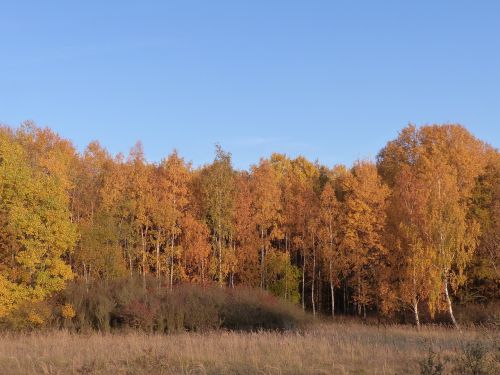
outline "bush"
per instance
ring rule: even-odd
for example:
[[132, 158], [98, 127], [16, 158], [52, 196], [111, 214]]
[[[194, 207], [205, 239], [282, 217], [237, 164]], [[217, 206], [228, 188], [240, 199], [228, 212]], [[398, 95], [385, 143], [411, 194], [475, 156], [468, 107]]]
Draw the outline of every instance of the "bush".
[[184, 285], [175, 290], [174, 293], [167, 295], [167, 306], [182, 319], [184, 329], [191, 331], [205, 331], [220, 328], [222, 324], [220, 313], [222, 308], [227, 302], [223, 290], [217, 287], [203, 288], [191, 285]]
[[52, 307], [45, 301], [40, 301], [36, 302], [32, 301], [27, 301], [22, 303], [14, 310], [2, 319], [1, 324], [2, 328], [14, 331], [30, 331], [45, 328], [53, 323]]
[[[121, 279], [106, 283], [100, 282], [89, 285], [78, 283], [73, 284], [53, 300], [54, 310], [59, 312], [57, 322], [59, 326], [78, 331], [94, 330], [105, 331], [112, 329], [138, 329], [149, 332], [207, 331], [221, 328], [225, 329], [250, 331], [259, 330], [287, 330], [299, 328], [307, 323], [308, 318], [299, 308], [264, 291], [245, 288], [228, 289], [214, 286], [180, 285], [172, 291], [157, 285], [157, 281], [153, 279], [147, 280], [145, 287], [141, 279]], [[62, 313], [66, 308], [66, 316]]]
[[[103, 292], [100, 288], [88, 287], [82, 284], [73, 284], [53, 299], [54, 309], [59, 314], [56, 314], [59, 326], [80, 331], [88, 331], [93, 329], [106, 332], [110, 330], [110, 318], [115, 305], [114, 301], [108, 294]], [[74, 316], [69, 319], [63, 315], [62, 307], [69, 305], [74, 309]]]
[[445, 365], [443, 361], [440, 356], [434, 352], [432, 348], [429, 348], [428, 355], [424, 359], [419, 362], [420, 368], [420, 375], [440, 375], [444, 373], [444, 369]]
[[[500, 374], [500, 348], [495, 341], [491, 344], [487, 341], [472, 341], [464, 344], [461, 350], [457, 350], [453, 356], [448, 356], [444, 361], [441, 355], [430, 348], [427, 356], [419, 362], [420, 368], [420, 374], [425, 375], [437, 375], [450, 373], [460, 375], [479, 375]], [[449, 364], [445, 370], [446, 364]]]
[[453, 371], [454, 374], [467, 375], [481, 375], [496, 374], [500, 373], [500, 368], [498, 348], [496, 348], [496, 354], [495, 352], [495, 348], [489, 348], [484, 342], [472, 342], [474, 343], [469, 343], [462, 348], [462, 352], [457, 359]]
[[457, 305], [456, 309], [456, 315], [458, 320], [463, 324], [470, 324], [497, 327], [500, 325], [500, 302], [496, 300], [490, 302], [486, 304], [479, 304]]
[[235, 330], [257, 330], [261, 329], [270, 330], [288, 330], [301, 327], [306, 324], [307, 320], [306, 315], [297, 307], [261, 290], [255, 290], [244, 288], [238, 288], [227, 291], [228, 297], [222, 315], [224, 328]]

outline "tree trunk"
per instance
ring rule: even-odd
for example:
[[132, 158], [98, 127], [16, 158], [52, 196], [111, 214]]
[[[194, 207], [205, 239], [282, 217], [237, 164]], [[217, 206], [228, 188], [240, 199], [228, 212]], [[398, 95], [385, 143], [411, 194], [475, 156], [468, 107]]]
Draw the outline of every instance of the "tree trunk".
[[420, 330], [420, 323], [418, 307], [417, 288], [417, 280], [416, 276], [417, 272], [416, 270], [415, 263], [413, 263], [413, 294], [414, 298], [413, 303], [413, 307], [415, 318], [415, 323], [417, 327], [417, 330]]
[[345, 316], [347, 313], [347, 304], [346, 287], [346, 283], [344, 279], [343, 284], [343, 312]]
[[170, 264], [170, 290], [173, 290], [173, 274], [174, 268], [173, 270], [174, 262], [174, 243], [175, 239], [173, 235], [172, 234], [171, 241], [171, 245]]
[[156, 276], [158, 281], [158, 285], [160, 285], [160, 243], [159, 238], [157, 238], [156, 249]]
[[418, 307], [418, 300], [415, 299], [413, 305], [414, 314], [415, 318], [415, 323], [417, 327], [417, 330], [420, 330], [420, 323]]
[[170, 256], [166, 256], [165, 259], [165, 268], [166, 270], [165, 275], [166, 279], [165, 284], [166, 285], [169, 290], [170, 281], [170, 272], [171, 274], [170, 265]]
[[146, 237], [147, 229], [145, 230], [141, 228], [141, 232], [142, 250], [142, 265], [141, 263], [142, 268], [143, 288], [146, 289], [146, 276], [147, 270], [146, 263]]
[[[288, 267], [290, 260], [288, 260], [286, 265], [285, 268], [285, 298], [283, 299], [287, 300], [288, 296]], [[289, 235], [285, 234], [285, 252], [287, 255], [287, 260], [288, 258], [288, 236]]]
[[174, 259], [172, 255], [170, 257], [170, 281], [169, 279], [170, 288], [171, 292], [173, 289], [173, 285], [174, 267]]
[[357, 306], [357, 310], [358, 316], [361, 316], [362, 311], [362, 306], [359, 300], [361, 297], [361, 279], [359, 275], [358, 276], [358, 301], [356, 302]]
[[129, 256], [129, 266], [130, 278], [134, 277], [133, 276], [132, 261], [132, 259], [130, 255]]
[[264, 289], [265, 282], [264, 279], [264, 271], [265, 263], [264, 259], [265, 255], [264, 242], [264, 235], [262, 227], [261, 228], [260, 238], [261, 240], [261, 260], [260, 258], [261, 264], [261, 278], [260, 285], [261, 289]]
[[334, 287], [333, 283], [332, 266], [332, 260], [330, 259], [329, 265], [330, 277], [329, 279], [330, 283], [331, 301], [331, 310], [332, 318], [336, 317], [335, 316], [335, 302]]
[[[233, 253], [237, 260], [237, 252], [236, 247], [236, 243], [232, 238], [233, 249]], [[235, 268], [233, 264], [232, 269], [232, 277], [231, 281], [232, 285], [232, 288], [234, 288], [234, 280]]]
[[452, 305], [452, 302], [449, 294], [448, 287], [448, 281], [446, 277], [444, 284], [444, 286], [445, 294], [448, 306], [449, 313], [454, 326], [456, 329], [460, 329], [458, 324], [454, 316]]
[[88, 279], [86, 269], [86, 265], [84, 261], [83, 264], [83, 268], [84, 278], [87, 285], [88, 283]]
[[220, 288], [221, 287], [223, 286], [222, 273], [222, 240], [220, 236], [219, 237], [218, 241], [219, 253], [218, 265], [219, 271], [218, 269], [219, 276], [219, 280], [218, 280]]
[[87, 264], [83, 263], [84, 271], [84, 276], [86, 288], [87, 293], [88, 293], [89, 287], [89, 279], [87, 270], [86, 265]]
[[362, 289], [363, 293], [363, 314], [365, 321], [367, 316], [366, 312], [367, 304], [366, 292], [366, 288], [363, 287]]
[[313, 264], [312, 275], [311, 294], [311, 298], [313, 313], [314, 318], [316, 315], [315, 295], [315, 275], [316, 259], [314, 245], [313, 246]]
[[303, 259], [302, 274], [302, 307], [304, 311], [305, 309], [305, 254]]
[[323, 286], [321, 274], [321, 267], [318, 271], [318, 279], [317, 294], [318, 306], [317, 310], [320, 315], [322, 311], [323, 306], [322, 308], [323, 298], [322, 300], [323, 292]]

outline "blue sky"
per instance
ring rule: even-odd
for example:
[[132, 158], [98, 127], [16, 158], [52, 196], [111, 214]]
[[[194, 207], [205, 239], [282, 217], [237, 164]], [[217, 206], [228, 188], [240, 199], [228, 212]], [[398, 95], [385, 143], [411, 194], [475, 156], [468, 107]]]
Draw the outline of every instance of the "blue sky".
[[42, 126], [48, 126], [70, 139], [82, 150], [90, 140], [97, 139], [112, 152], [127, 151], [139, 139], [143, 141], [148, 159], [156, 162], [176, 148], [187, 159], [198, 165], [211, 161], [216, 141], [232, 153], [236, 167], [245, 168], [276, 150], [294, 156], [300, 154], [328, 165], [350, 163], [359, 158], [372, 157], [410, 121], [417, 124], [460, 122], [480, 138], [498, 147], [500, 143], [500, 1], [292, 1], [107, 1], [0, 1], [0, 123], [15, 126], [27, 118]]

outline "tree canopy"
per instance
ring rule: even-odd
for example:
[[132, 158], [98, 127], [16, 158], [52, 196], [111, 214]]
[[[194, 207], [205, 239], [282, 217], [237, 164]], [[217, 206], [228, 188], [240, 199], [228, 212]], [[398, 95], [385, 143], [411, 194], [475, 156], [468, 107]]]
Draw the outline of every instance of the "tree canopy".
[[175, 151], [159, 163], [147, 162], [140, 142], [126, 155], [111, 156], [98, 142], [93, 142], [81, 153], [54, 132], [27, 123], [16, 129], [0, 127], [0, 318], [14, 313], [19, 304], [40, 301], [65, 288], [67, 281], [75, 279], [85, 283], [122, 277], [155, 277], [158, 287], [173, 288], [180, 283], [215, 284], [232, 288], [237, 285], [259, 287], [316, 313], [365, 315], [371, 312], [390, 315], [411, 311], [418, 325], [424, 310], [433, 315], [444, 310], [456, 325], [453, 307], [456, 303], [484, 302], [498, 297], [499, 278], [500, 172], [500, 153], [476, 138], [460, 125], [407, 126], [379, 152], [376, 162], [361, 159], [352, 166], [327, 166], [277, 153], [244, 171], [234, 169], [230, 154], [217, 145], [213, 162], [195, 169]]

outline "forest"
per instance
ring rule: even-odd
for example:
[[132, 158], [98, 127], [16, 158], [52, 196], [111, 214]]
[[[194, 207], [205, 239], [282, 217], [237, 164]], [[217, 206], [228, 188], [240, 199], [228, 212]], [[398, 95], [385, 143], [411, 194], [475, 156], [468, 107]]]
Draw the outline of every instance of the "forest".
[[[442, 322], [459, 327], [462, 323], [456, 312], [468, 308], [483, 312], [498, 303], [500, 280], [500, 151], [473, 136], [463, 125], [408, 125], [378, 153], [376, 160], [359, 160], [351, 166], [327, 166], [298, 157], [276, 153], [255, 163], [249, 170], [235, 170], [229, 153], [216, 144], [214, 162], [196, 168], [174, 150], [160, 162], [147, 162], [140, 141], [125, 155], [112, 155], [96, 141], [91, 143], [80, 153], [70, 141], [47, 129], [28, 122], [16, 127], [0, 127], [0, 326], [10, 328], [42, 328], [55, 322], [65, 327], [85, 309], [113, 309], [117, 302], [131, 288], [120, 319], [128, 316], [132, 326], [142, 326], [146, 318], [164, 298], [177, 305], [192, 299], [205, 312], [213, 307], [203, 297], [209, 295], [217, 306], [250, 306], [255, 299], [274, 311], [294, 305], [306, 315], [321, 318], [348, 316], [414, 324]], [[91, 323], [98, 328], [114, 325], [111, 311], [107, 323]], [[183, 328], [196, 327], [196, 323], [186, 323], [192, 317], [185, 313]], [[228, 313], [224, 316], [240, 316], [242, 309]], [[107, 308], [105, 297], [115, 301]]]

